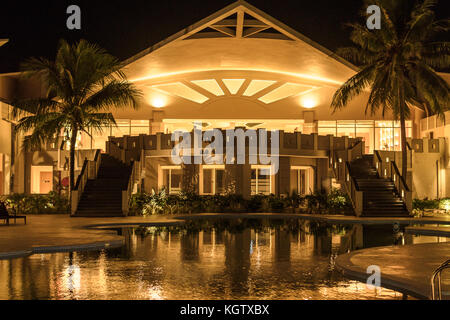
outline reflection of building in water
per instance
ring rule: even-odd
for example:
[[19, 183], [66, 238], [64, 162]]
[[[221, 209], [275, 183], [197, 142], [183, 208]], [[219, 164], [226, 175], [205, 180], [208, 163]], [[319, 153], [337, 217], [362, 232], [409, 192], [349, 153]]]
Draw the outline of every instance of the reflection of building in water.
[[274, 257], [275, 261], [290, 261], [290, 257], [291, 251], [290, 253], [291, 245], [290, 236], [288, 232], [282, 228], [278, 227], [274, 229], [274, 251], [273, 249]]
[[246, 229], [240, 233], [231, 233], [227, 232], [224, 237], [226, 274], [230, 278], [231, 294], [235, 294], [244, 295], [248, 294], [249, 287], [247, 282], [250, 269], [250, 255], [251, 233], [251, 229]]
[[[274, 299], [287, 297], [298, 298], [322, 297], [333, 291], [332, 287], [338, 276], [329, 272], [333, 264], [329, 256], [362, 247], [368, 228], [358, 225], [343, 229], [320, 228], [316, 234], [305, 222], [299, 222], [299, 228], [289, 232], [281, 227], [268, 227], [256, 230], [248, 228], [241, 231], [217, 231], [212, 228], [188, 234], [155, 228], [136, 233], [130, 230], [122, 232], [126, 239], [125, 247], [101, 251], [34, 255], [26, 258], [10, 260], [0, 260], [0, 299], [168, 299], [253, 298], [266, 297]], [[424, 239], [406, 235], [407, 243]], [[347, 286], [339, 291], [345, 294], [356, 289]]]
[[344, 235], [337, 236], [340, 240], [338, 254], [342, 254], [346, 253], [350, 251], [361, 249], [363, 248], [363, 227], [359, 224], [355, 224], [348, 228]]
[[197, 233], [189, 233], [181, 235], [180, 240], [180, 249], [181, 257], [183, 261], [195, 260], [199, 260], [199, 234]]

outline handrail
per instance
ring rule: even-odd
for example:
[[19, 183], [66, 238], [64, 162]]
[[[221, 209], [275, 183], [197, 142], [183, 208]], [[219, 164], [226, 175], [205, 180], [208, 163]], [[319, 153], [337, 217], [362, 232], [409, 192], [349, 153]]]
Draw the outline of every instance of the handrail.
[[447, 260], [436, 269], [433, 273], [431, 279], [431, 286], [432, 300], [436, 300], [435, 289], [435, 285], [436, 279], [437, 277], [438, 283], [437, 281], [438, 300], [442, 300], [442, 295], [441, 278], [441, 274], [443, 270], [448, 269], [450, 268], [450, 260]]
[[393, 181], [395, 188], [404, 202], [409, 213], [413, 212], [412, 211], [412, 193], [406, 182], [404, 177], [401, 175], [399, 170], [395, 162], [396, 161], [391, 161], [390, 164], [390, 174], [389, 178]]
[[391, 161], [391, 173], [393, 168], [394, 170], [396, 175], [398, 175], [401, 182], [405, 191], [410, 191], [408, 186], [403, 176], [401, 175], [399, 170], [395, 162], [393, 161]]
[[89, 179], [95, 179], [97, 176], [99, 170], [101, 159], [100, 155], [101, 151], [97, 149], [93, 160], [84, 160], [82, 169], [77, 179], [76, 186], [75, 184], [74, 190], [71, 191], [71, 214], [75, 214], [77, 208], [85, 187]]
[[79, 175], [78, 176], [77, 181], [74, 187], [74, 190], [78, 190], [81, 182], [84, 177], [86, 173], [86, 169], [88, 165], [88, 161], [86, 158], [83, 163], [82, 169]]
[[127, 188], [126, 190], [122, 190], [122, 211], [124, 215], [128, 215], [129, 209], [129, 202], [133, 193], [134, 186], [136, 182], [137, 182], [142, 171], [143, 160], [143, 156], [145, 152], [145, 150], [141, 150], [140, 159], [139, 161], [132, 161], [131, 164], [132, 168], [130, 176], [128, 181]]
[[357, 182], [355, 178], [351, 175], [351, 171], [350, 162], [346, 160], [345, 165], [345, 183], [344, 183], [347, 193], [348, 194], [353, 207], [358, 217], [362, 214], [364, 197], [364, 193], [363, 192], [359, 190]]

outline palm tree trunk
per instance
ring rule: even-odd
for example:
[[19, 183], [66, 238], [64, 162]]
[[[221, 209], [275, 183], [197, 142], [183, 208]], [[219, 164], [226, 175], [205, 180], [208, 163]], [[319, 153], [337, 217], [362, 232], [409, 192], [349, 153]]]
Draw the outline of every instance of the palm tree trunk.
[[407, 160], [407, 150], [406, 131], [406, 127], [405, 120], [404, 111], [403, 107], [405, 107], [404, 103], [402, 103], [402, 108], [400, 114], [401, 135], [401, 139], [402, 157], [402, 175], [406, 182], [407, 180], [407, 165], [408, 167]]
[[77, 128], [73, 127], [71, 131], [72, 135], [70, 139], [70, 150], [69, 167], [70, 193], [70, 199], [71, 197], [71, 191], [73, 191], [75, 186], [74, 167], [75, 169], [75, 149], [77, 133]]
[[407, 181], [407, 149], [406, 134], [405, 113], [407, 106], [405, 102], [404, 93], [404, 89], [403, 84], [400, 80], [399, 90], [399, 94], [398, 98], [400, 118], [401, 132], [401, 141], [402, 163], [402, 167], [401, 172], [402, 176], [404, 179], [404, 181]]

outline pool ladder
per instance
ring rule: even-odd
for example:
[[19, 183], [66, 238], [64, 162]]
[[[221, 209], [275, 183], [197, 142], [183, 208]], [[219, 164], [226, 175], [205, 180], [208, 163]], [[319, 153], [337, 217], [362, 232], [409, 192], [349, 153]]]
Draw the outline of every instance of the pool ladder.
[[[434, 271], [432, 276], [431, 278], [431, 282], [432, 300], [442, 300], [441, 274], [444, 269], [450, 269], [450, 260], [447, 260], [442, 264]], [[436, 278], [437, 280], [437, 299], [436, 296], [436, 288], [435, 290]]]

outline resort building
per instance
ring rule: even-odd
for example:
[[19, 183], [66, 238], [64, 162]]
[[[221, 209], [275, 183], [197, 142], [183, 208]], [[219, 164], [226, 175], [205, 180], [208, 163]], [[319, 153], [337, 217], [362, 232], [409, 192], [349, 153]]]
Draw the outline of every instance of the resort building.
[[[401, 168], [400, 123], [389, 113], [365, 114], [368, 94], [361, 94], [340, 111], [333, 113], [330, 107], [333, 94], [343, 83], [357, 72], [358, 68], [322, 46], [244, 1], [238, 1], [125, 61], [123, 69], [129, 80], [145, 93], [138, 110], [112, 110], [118, 126], [104, 129], [103, 133], [80, 134], [77, 140], [77, 174], [85, 165], [72, 213], [77, 212], [85, 186], [96, 179], [100, 166], [114, 167], [114, 158], [130, 166], [122, 189], [122, 204], [131, 193], [140, 188], [148, 192], [165, 188], [170, 194], [188, 189], [199, 194], [238, 193], [246, 197], [256, 194], [288, 194], [295, 192], [306, 194], [320, 189], [343, 188], [351, 197], [357, 215], [363, 214], [370, 202], [363, 200], [369, 190], [356, 182], [358, 178], [349, 169], [350, 164], [360, 159], [364, 165], [376, 170], [382, 184], [401, 205], [401, 214], [411, 211], [411, 198], [433, 198], [450, 196], [449, 145], [450, 113], [444, 119], [426, 116], [421, 109], [413, 107], [407, 125], [409, 167], [408, 176], [401, 180], [396, 169]], [[24, 84], [18, 75], [0, 75], [0, 91], [2, 114], [0, 129], [0, 192], [45, 193], [67, 187], [68, 152], [62, 143], [54, 143], [32, 152], [21, 152], [8, 113], [8, 100], [19, 95], [40, 96], [41, 84]], [[233, 129], [279, 131], [279, 171], [273, 172], [272, 166], [261, 163], [212, 165], [200, 164], [174, 164], [170, 155], [174, 144], [170, 135], [177, 130], [191, 131], [195, 128], [206, 131], [216, 128], [222, 130]], [[97, 149], [109, 156], [98, 157]], [[122, 212], [126, 213], [125, 205], [121, 205]], [[441, 75], [450, 80], [448, 74]]]

